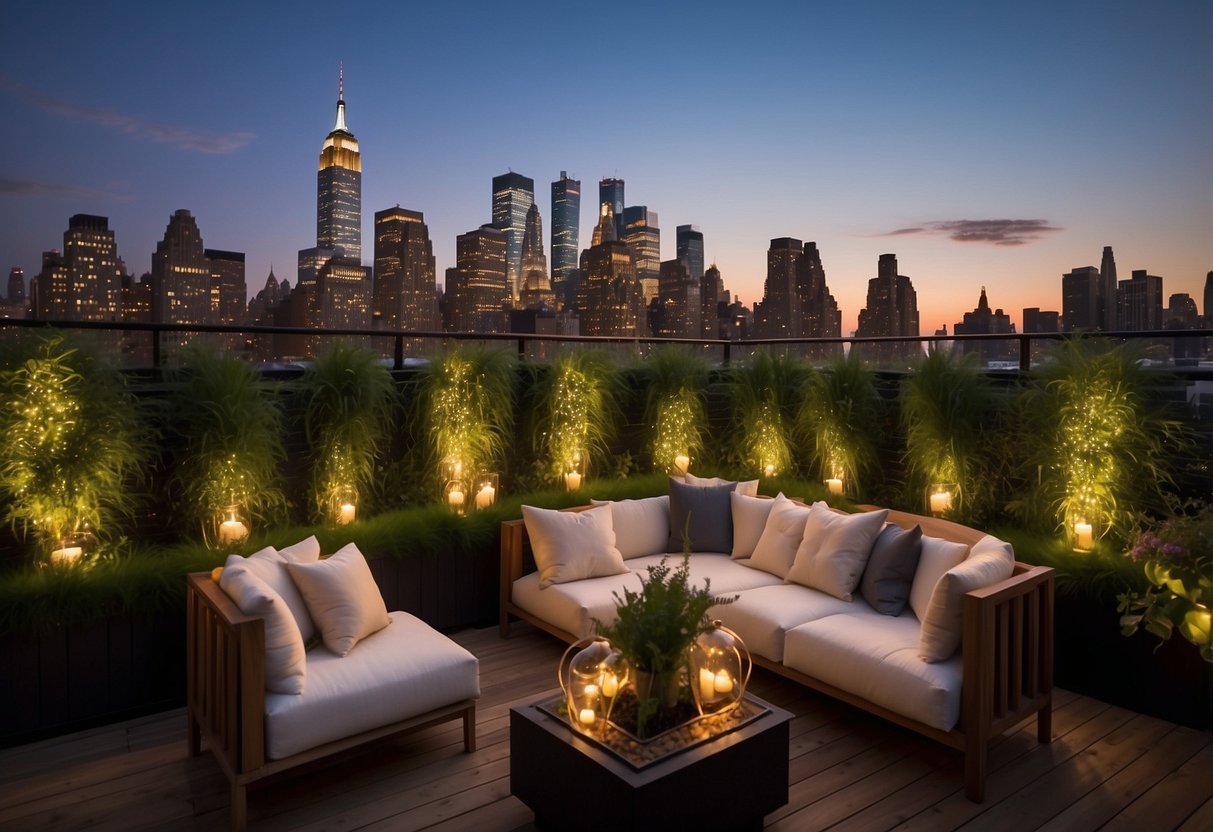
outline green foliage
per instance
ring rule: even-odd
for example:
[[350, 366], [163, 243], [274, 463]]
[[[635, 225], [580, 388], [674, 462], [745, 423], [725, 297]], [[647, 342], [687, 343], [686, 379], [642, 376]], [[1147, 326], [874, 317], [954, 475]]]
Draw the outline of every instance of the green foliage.
[[304, 401], [304, 429], [312, 470], [312, 492], [316, 516], [335, 522], [344, 492], [351, 489], [360, 497], [368, 494], [374, 481], [376, 458], [384, 440], [395, 394], [391, 374], [373, 351], [340, 345], [319, 357], [304, 373], [299, 382], [299, 389]]
[[703, 398], [708, 372], [707, 360], [700, 354], [677, 348], [667, 347], [656, 351], [644, 361], [642, 369], [646, 392], [644, 415], [644, 424], [653, 426], [652, 455], [654, 470], [665, 471], [670, 469], [676, 456], [682, 453], [695, 460], [702, 448], [702, 433], [707, 425]]
[[921, 511], [921, 499], [914, 499], [930, 484], [938, 482], [954, 483], [959, 487], [953, 505], [956, 519], [973, 521], [989, 503], [991, 496], [983, 474], [988, 435], [994, 424], [994, 399], [989, 381], [969, 355], [959, 358], [941, 350], [931, 349], [901, 385], [901, 419], [905, 434], [906, 469], [912, 504]]
[[733, 455], [736, 463], [743, 468], [767, 476], [792, 473], [794, 456], [791, 429], [795, 422], [808, 366], [795, 358], [758, 351], [743, 363], [732, 368], [726, 380], [733, 421], [732, 434], [739, 439]]
[[836, 358], [827, 369], [810, 372], [796, 422], [796, 432], [804, 444], [811, 448], [822, 478], [842, 478], [852, 494], [861, 493], [861, 486], [866, 475], [877, 468], [877, 438], [880, 434], [881, 402], [875, 386], [875, 375], [853, 351], [849, 356]]
[[560, 355], [552, 361], [548, 371], [535, 377], [534, 404], [531, 443], [547, 476], [558, 481], [573, 460], [579, 459], [583, 476], [589, 468], [589, 460], [605, 460], [616, 417], [620, 390], [619, 376], [609, 357], [603, 352], [583, 350]]
[[434, 359], [424, 373], [417, 402], [423, 409], [420, 418], [431, 441], [430, 450], [434, 454], [429, 469], [436, 472], [439, 464], [446, 460], [457, 461], [467, 476], [475, 476], [478, 472], [495, 470], [502, 462], [508, 437], [512, 434], [514, 411], [514, 356], [506, 351], [457, 345]]
[[1094, 524], [1096, 537], [1110, 535], [1118, 546], [1145, 515], [1167, 513], [1175, 465], [1192, 444], [1185, 426], [1148, 404], [1143, 391], [1158, 380], [1139, 367], [1137, 349], [1124, 345], [1111, 348], [1093, 341], [1073, 340], [1061, 343], [1021, 394], [1016, 421], [1020, 429], [1021, 493], [1009, 508], [1033, 529], [1069, 530], [1078, 519]]
[[6, 519], [25, 536], [32, 534], [43, 548], [65, 538], [92, 532], [111, 537], [118, 519], [132, 516], [137, 501], [131, 490], [131, 479], [139, 475], [146, 458], [134, 401], [126, 389], [124, 377], [72, 346], [58, 334], [9, 341], [0, 368], [0, 461], [0, 494], [5, 496]]
[[172, 479], [173, 492], [182, 495], [185, 518], [200, 525], [205, 540], [212, 539], [215, 514], [228, 504], [243, 505], [255, 521], [270, 521], [286, 507], [280, 486], [283, 455], [280, 406], [256, 369], [235, 357], [213, 355], [198, 347], [184, 354], [182, 365], [169, 376], [174, 391], [169, 402], [167, 422], [180, 444], [180, 452]]

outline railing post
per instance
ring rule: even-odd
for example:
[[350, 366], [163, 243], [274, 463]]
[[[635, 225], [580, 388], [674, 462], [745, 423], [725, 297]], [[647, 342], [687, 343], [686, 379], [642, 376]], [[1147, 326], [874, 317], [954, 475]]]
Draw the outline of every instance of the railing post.
[[151, 330], [152, 344], [152, 365], [154, 369], [160, 369], [161, 365], [161, 351], [160, 328], [154, 328]]
[[404, 339], [403, 334], [397, 333], [394, 338], [394, 370], [399, 371], [403, 369], [404, 351]]
[[1020, 347], [1019, 368], [1021, 373], [1025, 373], [1029, 371], [1031, 367], [1031, 338], [1026, 334], [1022, 334], [1020, 340]]
[[526, 357], [526, 339], [519, 337], [517, 340], [517, 356], [519, 361], [525, 361]]
[[725, 340], [723, 348], [722, 366], [729, 366], [731, 358], [731, 348], [732, 340]]

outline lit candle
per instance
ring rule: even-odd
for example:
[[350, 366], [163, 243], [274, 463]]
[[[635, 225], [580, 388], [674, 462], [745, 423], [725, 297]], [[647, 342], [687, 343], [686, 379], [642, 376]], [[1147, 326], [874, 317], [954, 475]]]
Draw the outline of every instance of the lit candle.
[[475, 507], [479, 510], [493, 505], [495, 501], [495, 488], [490, 484], [485, 484], [478, 492], [475, 499]]
[[462, 507], [465, 500], [465, 496], [463, 492], [460, 488], [456, 487], [451, 490], [448, 494], [448, 501], [450, 506], [456, 508]]
[[1074, 527], [1076, 543], [1076, 548], [1081, 549], [1091, 549], [1093, 542], [1093, 529], [1092, 524], [1084, 522], [1076, 522]]
[[715, 697], [716, 690], [715, 685], [715, 675], [712, 670], [705, 668], [701, 668], [699, 672], [699, 689], [701, 702], [711, 702]]
[[603, 678], [602, 689], [603, 695], [607, 698], [613, 698], [617, 695], [619, 686], [618, 677], [612, 673], [606, 673]]
[[233, 518], [225, 521], [220, 525], [219, 532], [219, 544], [225, 544], [238, 543], [246, 538], [248, 534], [248, 527], [239, 520]]
[[570, 472], [565, 474], [566, 489], [570, 491], [576, 490], [580, 487], [581, 481], [581, 474], [578, 472]]
[[765, 477], [770, 477], [774, 476], [775, 472], [775, 467], [772, 463], [765, 464], [763, 475]]
[[933, 514], [941, 514], [946, 513], [951, 510], [952, 504], [952, 496], [950, 491], [941, 491], [930, 494], [930, 509]]
[[579, 720], [582, 725], [588, 727], [593, 725], [596, 719], [596, 715], [594, 709], [590, 708], [582, 708], [579, 713]]
[[340, 506], [339, 512], [338, 523], [344, 525], [354, 522], [356, 514], [356, 508], [353, 504], [345, 503]]
[[82, 547], [78, 546], [68, 546], [63, 548], [51, 551], [51, 558], [52, 562], [57, 563], [70, 564], [75, 562], [81, 558], [83, 553]]
[[843, 495], [843, 481], [839, 478], [830, 478], [825, 481], [827, 486], [829, 493], [833, 495]]
[[681, 475], [685, 475], [688, 472], [690, 460], [688, 455], [679, 453], [674, 460], [674, 467]]
[[584, 690], [584, 696], [587, 702], [592, 705], [597, 701], [599, 694], [599, 687], [595, 684], [586, 684]]
[[733, 688], [733, 679], [727, 671], [721, 670], [715, 674], [713, 684], [715, 693], [726, 694], [731, 692]]

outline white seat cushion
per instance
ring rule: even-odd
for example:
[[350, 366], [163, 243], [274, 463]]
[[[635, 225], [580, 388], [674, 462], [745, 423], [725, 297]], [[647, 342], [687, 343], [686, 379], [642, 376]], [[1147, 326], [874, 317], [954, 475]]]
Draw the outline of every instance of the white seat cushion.
[[822, 592], [797, 585], [783, 583], [745, 590], [734, 604], [713, 607], [709, 612], [709, 617], [721, 619], [725, 625], [737, 632], [752, 653], [775, 662], [782, 661], [784, 654], [784, 640], [786, 632], [806, 622], [827, 616], [851, 611], [864, 602], [858, 600], [847, 602]]
[[854, 612], [830, 616], [806, 623], [787, 632], [784, 643], [784, 665], [907, 717], [944, 731], [951, 730], [959, 720], [962, 666], [959, 654], [943, 662], [926, 663], [919, 656], [920, 627], [917, 618], [908, 610], [898, 617], [882, 615], [863, 605]]
[[[757, 587], [781, 584], [781, 579], [764, 571], [748, 568], [743, 561], [733, 560], [728, 553], [693, 553], [690, 557], [690, 584], [696, 586], [703, 586], [710, 578], [712, 595], [730, 595]], [[643, 575], [649, 566], [659, 564], [663, 556], [649, 556], [628, 561], [629, 568]], [[671, 554], [666, 556], [671, 567], [676, 568], [682, 563], [682, 554]]]
[[588, 637], [594, 633], [594, 618], [610, 623], [616, 619], [617, 603], [612, 593], [627, 588], [638, 591], [641, 585], [637, 572], [627, 571], [621, 574], [585, 579], [541, 587], [539, 572], [532, 572], [513, 582], [511, 598], [515, 604], [532, 615], [579, 638]]
[[268, 759], [281, 759], [314, 747], [428, 712], [436, 708], [479, 696], [478, 658], [412, 615], [399, 611], [390, 613], [390, 625], [359, 641], [347, 656], [339, 657], [321, 645], [307, 654], [307, 687], [301, 695], [266, 694], [266, 747]]

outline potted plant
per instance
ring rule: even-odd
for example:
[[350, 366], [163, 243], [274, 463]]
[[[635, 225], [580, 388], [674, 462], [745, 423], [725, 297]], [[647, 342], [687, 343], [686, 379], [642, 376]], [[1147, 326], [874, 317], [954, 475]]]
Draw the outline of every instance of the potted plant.
[[[737, 598], [712, 596], [709, 579], [701, 587], [690, 584], [690, 557], [685, 552], [681, 565], [674, 570], [665, 559], [647, 568], [647, 576], [641, 576], [641, 591], [626, 590], [614, 593], [618, 606], [618, 618], [611, 625], [596, 621], [598, 634], [608, 639], [630, 664], [634, 674], [635, 716], [631, 717], [625, 705], [616, 722], [634, 722], [636, 736], [643, 739], [651, 733], [658, 733], [693, 716], [693, 709], [682, 683], [685, 676], [688, 648], [711, 627], [707, 613], [713, 606], [731, 603]], [[687, 705], [685, 714], [679, 714], [679, 704]]]

